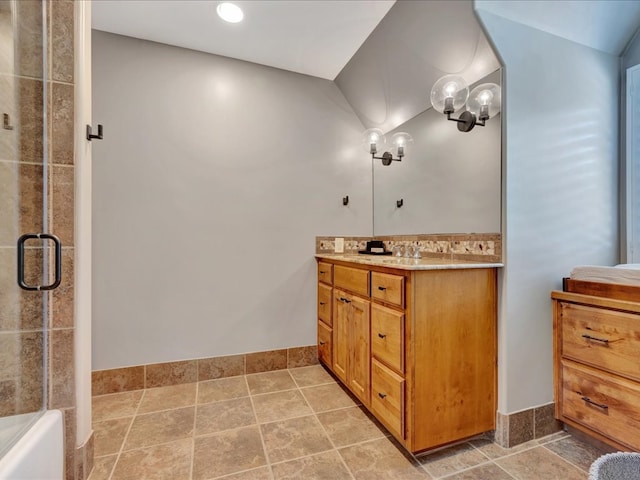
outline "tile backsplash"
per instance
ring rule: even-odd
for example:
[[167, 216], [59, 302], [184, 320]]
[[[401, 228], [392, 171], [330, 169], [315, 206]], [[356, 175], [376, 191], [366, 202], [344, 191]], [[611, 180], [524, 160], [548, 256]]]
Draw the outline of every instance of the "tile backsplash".
[[364, 250], [368, 240], [380, 240], [384, 242], [386, 250], [391, 251], [397, 246], [405, 247], [410, 246], [419, 248], [422, 257], [445, 258], [453, 260], [461, 260], [495, 262], [502, 262], [501, 233], [471, 233], [469, 234], [429, 234], [367, 237], [331, 236], [316, 237], [316, 253], [329, 254], [334, 252], [335, 238], [344, 238], [344, 253], [356, 253], [360, 250]]

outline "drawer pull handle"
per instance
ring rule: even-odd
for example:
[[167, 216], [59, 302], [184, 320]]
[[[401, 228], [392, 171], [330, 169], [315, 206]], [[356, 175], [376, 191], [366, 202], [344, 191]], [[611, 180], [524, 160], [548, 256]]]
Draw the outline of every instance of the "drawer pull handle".
[[582, 337], [586, 339], [604, 343], [608, 345], [609, 341], [608, 339], [603, 339], [595, 337], [593, 337], [587, 334], [583, 334]]
[[326, 304], [325, 302], [320, 302], [318, 303], [322, 306]]
[[327, 343], [322, 341], [318, 343], [320, 344], [319, 345], [323, 346], [324, 345]]
[[341, 297], [340, 300], [341, 301], [345, 303], [351, 303], [351, 301], [343, 297]]
[[387, 395], [383, 393], [379, 392], [381, 393], [378, 393], [378, 396], [382, 399], [384, 399]]
[[584, 396], [580, 398], [587, 403], [595, 406], [604, 410], [608, 409], [608, 405], [604, 404], [600, 404], [591, 400], [591, 399], [585, 396]]
[[386, 287], [380, 286], [378, 286], [378, 289], [381, 291], [385, 291], [386, 289]]
[[382, 339], [384, 339], [386, 336], [386, 334], [378, 333], [378, 337]]
[[324, 274], [327, 272], [325, 271], [319, 271], [320, 274]]

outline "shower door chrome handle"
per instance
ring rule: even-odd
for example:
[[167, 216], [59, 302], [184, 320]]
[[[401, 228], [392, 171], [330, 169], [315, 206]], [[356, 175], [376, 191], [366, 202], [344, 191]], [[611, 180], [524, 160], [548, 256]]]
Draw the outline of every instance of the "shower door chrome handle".
[[[51, 234], [38, 233], [36, 234], [24, 234], [18, 239], [17, 246], [17, 264], [18, 277], [17, 275], [18, 284], [22, 289], [30, 291], [35, 291], [52, 290], [58, 287], [61, 282], [62, 269], [61, 260], [62, 256], [61, 245], [59, 238]], [[48, 285], [27, 285], [24, 278], [24, 250], [25, 242], [30, 239], [36, 239], [53, 240], [55, 248], [55, 260], [54, 262], [55, 276], [54, 282]]]

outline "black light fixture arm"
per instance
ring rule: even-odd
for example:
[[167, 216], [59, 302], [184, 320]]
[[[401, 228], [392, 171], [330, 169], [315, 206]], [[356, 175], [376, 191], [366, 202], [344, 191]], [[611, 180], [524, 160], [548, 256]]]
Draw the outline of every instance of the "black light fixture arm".
[[375, 152], [373, 152], [372, 155], [372, 159], [376, 159], [381, 160], [383, 165], [385, 166], [389, 166], [390, 165], [392, 161], [398, 161], [398, 162], [402, 161], [402, 159], [403, 155], [399, 155], [399, 158], [394, 158], [392, 154], [389, 152], [385, 152], [380, 156], [375, 156]]
[[459, 118], [452, 118], [450, 112], [446, 112], [447, 120], [457, 122], [459, 131], [465, 132], [469, 132], [476, 126], [485, 126], [486, 118], [478, 119], [474, 113], [467, 111], [463, 111]]

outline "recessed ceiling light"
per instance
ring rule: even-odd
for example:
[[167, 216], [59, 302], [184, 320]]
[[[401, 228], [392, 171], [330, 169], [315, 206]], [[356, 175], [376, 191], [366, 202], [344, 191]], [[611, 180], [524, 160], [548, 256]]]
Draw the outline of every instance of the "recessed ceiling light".
[[226, 2], [220, 3], [217, 7], [217, 14], [224, 20], [230, 23], [237, 23], [242, 21], [244, 16], [243, 11], [236, 4]]

